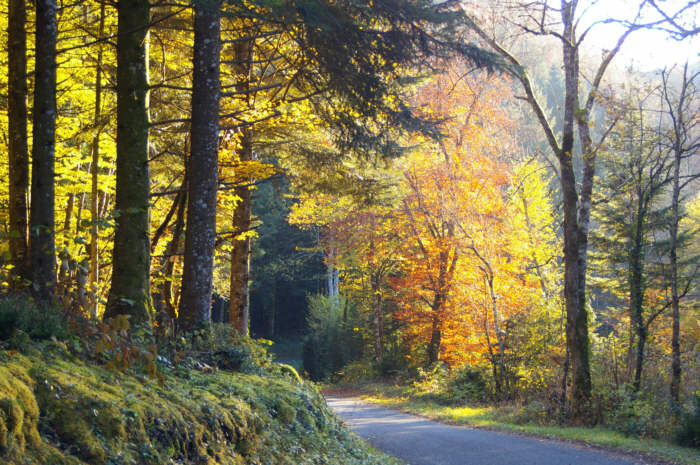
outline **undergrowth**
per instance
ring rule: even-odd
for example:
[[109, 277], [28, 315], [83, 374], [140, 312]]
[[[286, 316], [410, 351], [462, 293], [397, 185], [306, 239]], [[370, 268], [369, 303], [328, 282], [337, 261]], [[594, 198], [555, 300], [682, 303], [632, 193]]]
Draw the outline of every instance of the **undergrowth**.
[[[155, 345], [148, 334], [135, 335], [123, 322], [94, 327], [78, 335], [74, 326], [58, 313], [53, 327], [43, 332], [33, 332], [23, 317], [14, 318], [13, 328], [0, 341], [0, 463], [11, 465], [29, 464], [74, 465], [124, 465], [201, 464], [205, 465], [390, 464], [392, 459], [373, 451], [349, 433], [328, 410], [322, 397], [315, 387], [301, 380], [292, 367], [275, 364], [259, 343], [231, 339], [224, 329], [172, 342], [171, 346]], [[32, 304], [12, 301], [11, 310]], [[0, 319], [7, 307], [0, 301]]]

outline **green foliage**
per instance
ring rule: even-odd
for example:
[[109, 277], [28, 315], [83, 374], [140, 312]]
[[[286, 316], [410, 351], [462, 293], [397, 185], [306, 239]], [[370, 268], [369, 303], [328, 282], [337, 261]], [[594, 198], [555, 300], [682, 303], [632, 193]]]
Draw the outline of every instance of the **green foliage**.
[[556, 417], [556, 412], [551, 405], [538, 399], [535, 399], [528, 402], [520, 408], [516, 408], [512, 418], [513, 423], [518, 424], [543, 425], [549, 425], [553, 424]]
[[681, 445], [689, 447], [700, 448], [700, 392], [694, 392], [692, 400], [692, 404], [690, 408], [682, 413], [679, 427], [676, 432], [676, 441]]
[[418, 368], [418, 373], [417, 380], [412, 384], [419, 394], [420, 398], [425, 399], [444, 400], [449, 371], [447, 366], [442, 362], [437, 362], [426, 368]]
[[379, 373], [375, 365], [365, 360], [361, 360], [348, 363], [339, 374], [341, 376], [340, 383], [359, 383], [363, 381], [377, 377]]
[[655, 396], [649, 392], [634, 393], [630, 386], [625, 385], [617, 389], [613, 388], [601, 389], [597, 399], [598, 422], [603, 424], [628, 436], [644, 438], [667, 438], [672, 435], [673, 427], [673, 416], [667, 403]]
[[62, 314], [54, 307], [43, 304], [36, 304], [26, 297], [19, 295], [0, 295], [0, 340], [7, 340], [11, 338], [18, 332], [26, 333], [31, 339], [42, 340], [53, 338], [62, 339], [68, 335], [67, 327]]
[[443, 362], [437, 362], [429, 367], [418, 369], [418, 379], [413, 382], [411, 392], [413, 396], [424, 401], [434, 401], [448, 405], [460, 405], [483, 402], [491, 398], [492, 394], [488, 384], [484, 370], [478, 367], [466, 365], [460, 369], [450, 370]]
[[466, 403], [483, 402], [487, 400], [490, 396], [487, 383], [485, 377], [484, 371], [476, 367], [465, 365], [464, 367], [453, 372], [449, 378], [447, 390], [451, 399], [457, 403]]
[[[251, 257], [251, 269], [255, 271], [252, 277], [250, 292], [251, 322], [251, 334], [278, 341], [279, 337], [296, 337], [303, 330], [306, 307], [306, 295], [317, 290], [319, 275], [322, 269], [322, 253], [317, 246], [317, 232], [312, 230], [303, 230], [286, 221], [293, 200], [287, 179], [281, 179], [262, 184], [256, 189], [252, 215], [260, 221], [257, 227], [258, 236], [255, 240]], [[230, 279], [221, 279], [219, 288], [228, 289]], [[223, 261], [223, 268], [229, 268], [229, 259]], [[275, 145], [273, 152], [277, 153], [278, 149]]]
[[312, 380], [319, 380], [326, 379], [337, 372], [351, 360], [358, 355], [358, 344], [352, 331], [345, 320], [347, 313], [346, 301], [343, 297], [337, 296], [309, 295], [308, 300], [308, 305], [307, 325], [309, 333], [305, 340], [303, 348], [303, 365], [304, 369]]

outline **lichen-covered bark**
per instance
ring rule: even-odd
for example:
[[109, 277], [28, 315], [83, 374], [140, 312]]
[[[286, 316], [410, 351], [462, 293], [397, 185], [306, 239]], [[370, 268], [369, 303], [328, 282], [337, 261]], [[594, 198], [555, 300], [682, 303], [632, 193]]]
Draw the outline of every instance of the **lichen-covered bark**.
[[118, 17], [117, 58], [117, 128], [116, 199], [117, 225], [114, 238], [112, 282], [104, 318], [110, 318], [120, 314], [130, 314], [132, 323], [150, 321], [151, 305], [149, 272], [150, 268], [149, 213], [148, 121], [148, 93], [147, 48], [150, 4], [148, 0], [121, 0], [117, 3]]
[[13, 264], [15, 276], [25, 279], [28, 258], [27, 223], [27, 192], [29, 181], [29, 162], [27, 142], [27, 122], [26, 37], [25, 27], [26, 15], [26, 7], [25, 0], [9, 0], [8, 25], [8, 117], [9, 203], [10, 239], [11, 264]]
[[218, 148], [220, 80], [219, 70], [220, 34], [220, 12], [217, 0], [197, 0], [194, 4], [195, 11], [191, 143], [189, 166], [188, 201], [182, 289], [178, 318], [178, 328], [187, 331], [211, 322], [211, 303], [214, 249], [216, 234], [216, 202], [218, 182]]
[[56, 283], [56, 275], [54, 211], [54, 170], [56, 103], [56, 67], [57, 9], [56, 0], [37, 0], [36, 5], [36, 24], [35, 79], [33, 121], [32, 178], [32, 198], [30, 214], [30, 244], [29, 251], [32, 285], [37, 297], [42, 300], [51, 299]]
[[[564, 115], [561, 147], [558, 155], [560, 166], [560, 177], [564, 208], [564, 255], [565, 273], [564, 292], [567, 320], [567, 347], [570, 358], [571, 378], [571, 390], [570, 413], [574, 419], [584, 418], [588, 410], [591, 392], [588, 331], [588, 316], [585, 304], [585, 291], [588, 215], [590, 211], [590, 196], [579, 199], [573, 165], [574, 135], [574, 124], [579, 103], [579, 60], [574, 27], [574, 4], [562, 1], [562, 18], [564, 25], [563, 58], [565, 81]], [[593, 178], [586, 179], [586, 171], [592, 172], [590, 163], [584, 161], [584, 192], [588, 181], [592, 187]], [[582, 158], [593, 157], [591, 153], [584, 153]], [[584, 217], [578, 214], [579, 206]], [[588, 201], [588, 208], [582, 207]]]

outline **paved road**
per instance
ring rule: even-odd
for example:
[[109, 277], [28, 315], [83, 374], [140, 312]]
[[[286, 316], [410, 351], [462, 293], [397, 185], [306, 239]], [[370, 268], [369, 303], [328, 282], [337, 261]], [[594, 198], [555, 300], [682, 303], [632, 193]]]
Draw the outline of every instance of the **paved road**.
[[444, 424], [389, 409], [373, 406], [351, 398], [327, 396], [328, 404], [345, 422], [356, 433], [367, 440], [376, 448], [400, 458], [411, 465], [628, 465], [645, 463], [629, 458], [616, 456], [599, 451], [586, 449], [560, 442], [530, 438], [507, 434]]

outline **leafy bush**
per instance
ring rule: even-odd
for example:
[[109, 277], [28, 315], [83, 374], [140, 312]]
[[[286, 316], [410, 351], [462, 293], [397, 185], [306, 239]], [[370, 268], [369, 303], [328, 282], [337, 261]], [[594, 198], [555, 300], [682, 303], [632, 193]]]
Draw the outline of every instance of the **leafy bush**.
[[305, 339], [303, 347], [303, 367], [312, 380], [328, 379], [331, 375], [337, 372], [358, 354], [358, 345], [353, 334], [344, 318], [346, 307], [345, 298], [338, 296], [310, 295], [308, 299], [307, 325], [309, 333]]
[[611, 393], [605, 404], [607, 404], [606, 411], [601, 414], [603, 422], [626, 435], [636, 437], [650, 437], [654, 438], [667, 437], [672, 431], [672, 417], [668, 406], [650, 393], [637, 392], [636, 394], [625, 388], [623, 388]]
[[418, 375], [417, 379], [413, 384], [414, 389], [416, 389], [418, 397], [427, 400], [432, 400], [445, 403], [448, 400], [447, 391], [449, 376], [449, 371], [447, 365], [442, 362], [437, 362], [426, 368], [418, 368]]
[[534, 399], [524, 405], [516, 411], [512, 417], [512, 421], [517, 424], [529, 424], [544, 425], [551, 424], [556, 418], [555, 411], [551, 405], [541, 400]]
[[462, 369], [454, 371], [449, 378], [447, 387], [449, 396], [451, 400], [458, 403], [473, 402], [485, 402], [489, 397], [489, 393], [486, 379], [482, 370], [468, 365], [465, 365]]
[[357, 383], [366, 380], [373, 379], [379, 375], [378, 369], [371, 363], [367, 361], [356, 361], [348, 364], [342, 369], [340, 383]]
[[230, 325], [215, 323], [209, 326], [175, 337], [160, 338], [158, 352], [162, 357], [163, 365], [176, 365], [183, 368], [195, 368], [207, 371], [211, 370], [215, 367], [223, 370], [254, 374], [272, 373], [278, 368], [272, 363], [273, 357], [267, 350], [267, 346], [273, 342], [261, 339], [257, 340], [241, 336]]
[[676, 440], [681, 445], [689, 447], [700, 448], [700, 392], [695, 392], [693, 396], [693, 406], [682, 414], [680, 424], [676, 433]]
[[58, 339], [67, 338], [68, 330], [62, 315], [54, 307], [36, 304], [24, 296], [7, 294], [9, 295], [0, 295], [0, 340], [9, 340], [18, 332], [26, 333], [33, 340], [45, 340], [54, 337]]

